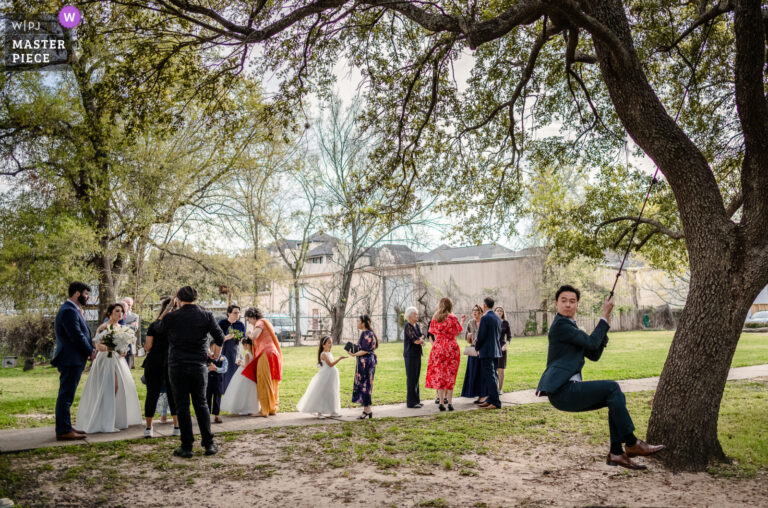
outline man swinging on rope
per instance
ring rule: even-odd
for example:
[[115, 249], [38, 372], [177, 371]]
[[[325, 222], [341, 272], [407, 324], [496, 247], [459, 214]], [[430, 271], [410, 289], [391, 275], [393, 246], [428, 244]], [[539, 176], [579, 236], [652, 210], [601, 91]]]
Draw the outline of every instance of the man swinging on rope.
[[585, 357], [597, 362], [608, 342], [609, 317], [614, 304], [609, 297], [602, 305], [602, 316], [591, 336], [579, 329], [574, 320], [581, 292], [570, 285], [563, 285], [556, 292], [556, 315], [549, 330], [548, 339], [549, 343], [547, 365], [538, 385], [537, 395], [548, 396], [551, 403], [557, 409], [570, 412], [580, 412], [609, 407], [610, 449], [606, 463], [612, 466], [620, 466], [630, 469], [642, 470], [648, 467], [632, 461], [630, 457], [650, 455], [663, 449], [665, 445], [650, 445], [636, 438], [633, 432], [635, 428], [626, 407], [625, 397], [616, 381], [582, 381], [581, 370], [585, 362]]

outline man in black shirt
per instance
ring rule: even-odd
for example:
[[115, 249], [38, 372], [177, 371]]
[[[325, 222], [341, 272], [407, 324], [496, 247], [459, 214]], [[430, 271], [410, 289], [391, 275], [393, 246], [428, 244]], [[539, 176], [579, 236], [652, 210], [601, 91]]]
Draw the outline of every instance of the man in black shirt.
[[208, 334], [212, 336], [215, 344], [222, 346], [225, 336], [211, 313], [193, 303], [197, 300], [197, 291], [188, 285], [178, 290], [176, 297], [180, 308], [163, 316], [160, 325], [163, 331], [167, 334], [169, 346], [168, 364], [170, 381], [174, 399], [176, 404], [181, 435], [181, 447], [174, 451], [174, 455], [186, 458], [191, 457], [194, 440], [189, 405], [191, 398], [200, 431], [202, 444], [206, 455], [214, 455], [218, 450], [211, 431], [209, 410], [206, 399]]

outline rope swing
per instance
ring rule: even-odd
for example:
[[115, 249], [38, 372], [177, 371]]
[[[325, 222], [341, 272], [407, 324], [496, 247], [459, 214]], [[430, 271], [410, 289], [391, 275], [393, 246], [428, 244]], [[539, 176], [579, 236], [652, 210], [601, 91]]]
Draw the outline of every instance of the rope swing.
[[[615, 279], [609, 298], [612, 299], [621, 274], [629, 253], [633, 244], [633, 241], [643, 215], [646, 206], [653, 188], [658, 182], [658, 175], [660, 170], [657, 165], [651, 181], [651, 182], [642, 205], [638, 216], [634, 223], [625, 252]], [[694, 61], [690, 78], [680, 102], [674, 120], [674, 124], [677, 125], [685, 100], [692, 85], [695, 79], [697, 66], [700, 62], [705, 47], [712, 27], [714, 23], [710, 22], [699, 50], [696, 60]]]

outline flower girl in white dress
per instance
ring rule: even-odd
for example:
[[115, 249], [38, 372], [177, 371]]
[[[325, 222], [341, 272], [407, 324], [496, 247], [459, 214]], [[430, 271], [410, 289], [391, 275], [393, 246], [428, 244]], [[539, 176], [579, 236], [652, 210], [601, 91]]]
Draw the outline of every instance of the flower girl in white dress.
[[241, 342], [244, 351], [244, 356], [243, 360], [238, 360], [239, 367], [233, 376], [221, 400], [220, 410], [230, 414], [243, 415], [260, 416], [260, 409], [258, 397], [257, 386], [255, 382], [242, 374], [243, 368], [253, 359], [252, 340], [246, 337]]
[[[94, 342], [99, 350], [91, 366], [80, 400], [76, 420], [77, 427], [89, 434], [100, 432], [113, 432], [143, 422], [135, 383], [124, 356], [135, 332], [130, 328], [117, 324], [123, 316], [123, 304], [113, 304], [108, 307], [107, 313], [109, 320], [99, 327]], [[108, 351], [104, 344], [106, 340], [114, 351]]]
[[340, 417], [340, 386], [339, 373], [335, 365], [347, 356], [342, 356], [334, 361], [331, 351], [332, 343], [330, 336], [326, 336], [321, 339], [318, 350], [318, 363], [319, 371], [312, 379], [305, 393], [297, 404], [298, 411], [305, 413], [314, 414], [319, 418], [324, 414], [329, 414], [332, 418]]

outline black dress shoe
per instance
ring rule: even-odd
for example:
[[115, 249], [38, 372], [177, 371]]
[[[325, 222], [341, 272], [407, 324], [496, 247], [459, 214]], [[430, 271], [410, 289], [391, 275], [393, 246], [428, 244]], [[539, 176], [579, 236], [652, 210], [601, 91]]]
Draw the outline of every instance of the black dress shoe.
[[218, 452], [218, 448], [215, 442], [213, 442], [205, 446], [205, 455], [208, 456], [216, 454]]
[[473, 404], [480, 404], [483, 402], [479, 399], [477, 399], [473, 401]]
[[185, 458], [190, 458], [194, 455], [193, 454], [191, 450], [186, 450], [180, 447], [173, 452], [173, 455], [178, 457]]
[[417, 408], [422, 408], [423, 406], [423, 404], [422, 403], [418, 403], [414, 406], [412, 407]]
[[448, 411], [454, 411], [454, 409], [453, 405], [449, 403], [447, 406]]
[[435, 404], [440, 404], [440, 399], [438, 398], [435, 399]]
[[442, 411], [446, 411], [446, 407], [442, 404], [439, 405], [439, 410]]

